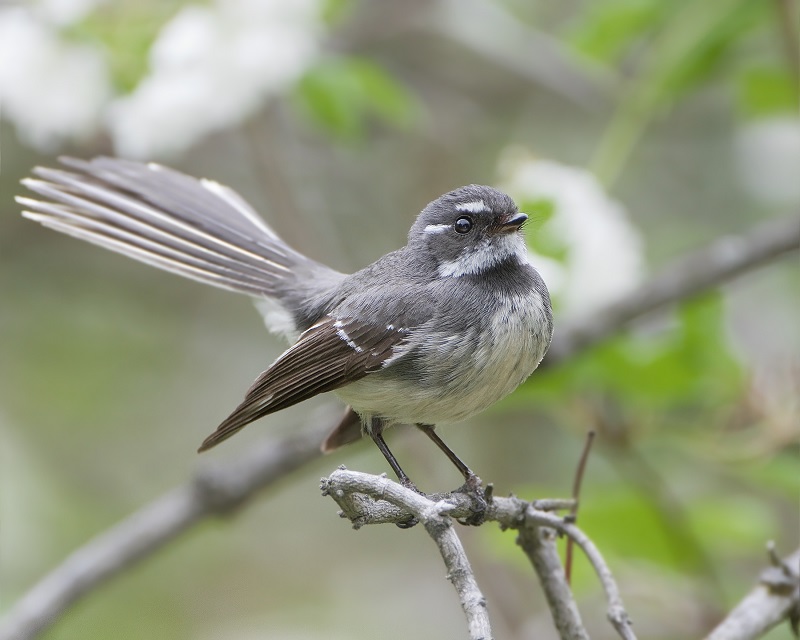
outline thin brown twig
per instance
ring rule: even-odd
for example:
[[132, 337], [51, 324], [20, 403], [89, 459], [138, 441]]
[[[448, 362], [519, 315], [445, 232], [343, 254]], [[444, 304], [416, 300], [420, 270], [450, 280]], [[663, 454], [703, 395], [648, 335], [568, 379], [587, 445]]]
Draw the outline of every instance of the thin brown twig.
[[[579, 497], [586, 466], [591, 449], [596, 433], [594, 430], [590, 430], [587, 434], [584, 446], [575, 475], [572, 491], [572, 496], [574, 503], [569, 515], [570, 521], [577, 524], [577, 513], [579, 506]], [[565, 558], [565, 577], [567, 585], [571, 585], [571, 577], [573, 561], [573, 550], [574, 542], [572, 538], [568, 538], [566, 547]]]

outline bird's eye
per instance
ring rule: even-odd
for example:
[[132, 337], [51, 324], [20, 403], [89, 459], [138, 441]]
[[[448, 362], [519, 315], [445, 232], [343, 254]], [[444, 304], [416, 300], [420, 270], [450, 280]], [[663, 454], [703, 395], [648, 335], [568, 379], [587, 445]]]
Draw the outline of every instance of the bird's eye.
[[454, 228], [457, 233], [462, 234], [466, 234], [472, 229], [473, 225], [473, 221], [468, 217], [464, 216], [459, 218], [458, 218], [454, 224]]

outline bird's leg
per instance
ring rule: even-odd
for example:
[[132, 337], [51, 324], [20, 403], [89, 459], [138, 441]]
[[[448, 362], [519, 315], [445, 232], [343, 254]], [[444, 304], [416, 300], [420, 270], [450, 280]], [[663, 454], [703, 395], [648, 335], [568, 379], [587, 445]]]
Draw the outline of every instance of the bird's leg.
[[435, 432], [435, 425], [423, 424], [415, 425], [432, 440], [456, 467], [465, 479], [464, 485], [455, 491], [469, 495], [473, 501], [473, 514], [463, 522], [463, 524], [478, 525], [483, 523], [488, 503], [486, 498], [487, 494], [482, 488], [480, 479], [446, 444]]
[[[389, 449], [382, 435], [384, 423], [381, 419], [371, 418], [365, 426], [367, 432], [375, 443], [397, 476], [401, 484], [406, 488], [421, 493], [400, 466], [396, 459]], [[403, 529], [410, 528], [418, 524], [418, 518], [411, 516], [407, 520], [395, 523], [397, 527]]]
[[384, 424], [380, 419], [372, 418], [366, 426], [367, 432], [379, 449], [397, 476], [401, 484], [405, 487], [419, 493], [417, 488], [400, 466], [396, 459], [388, 447], [382, 435]]
[[[427, 435], [445, 454], [456, 467], [465, 479], [467, 485], [474, 484], [477, 477], [469, 468], [446, 444], [435, 432], [434, 425], [422, 424], [417, 424], [417, 427]], [[478, 486], [481, 484], [478, 479]]]

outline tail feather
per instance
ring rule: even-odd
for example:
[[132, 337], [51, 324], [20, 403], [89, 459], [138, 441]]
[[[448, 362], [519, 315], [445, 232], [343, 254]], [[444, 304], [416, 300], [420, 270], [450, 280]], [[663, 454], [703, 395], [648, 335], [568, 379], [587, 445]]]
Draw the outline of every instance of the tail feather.
[[19, 198], [20, 203], [38, 212], [25, 211], [24, 216], [47, 227], [125, 255], [150, 265], [209, 284], [258, 296], [267, 294], [272, 288], [272, 282], [267, 279], [254, 277], [237, 270], [197, 258], [186, 253], [171, 249], [166, 245], [153, 242], [142, 236], [75, 213], [66, 207]]
[[25, 216], [46, 226], [129, 256], [146, 263], [213, 285], [254, 295], [274, 296], [293, 280], [298, 267], [307, 275], [316, 273], [322, 281], [340, 275], [297, 252], [284, 243], [240, 196], [230, 189], [213, 181], [197, 179], [158, 165], [102, 157], [89, 161], [65, 158], [60, 161], [74, 171], [38, 168], [33, 171], [37, 177], [23, 180], [24, 185], [46, 199], [16, 198], [26, 209]]

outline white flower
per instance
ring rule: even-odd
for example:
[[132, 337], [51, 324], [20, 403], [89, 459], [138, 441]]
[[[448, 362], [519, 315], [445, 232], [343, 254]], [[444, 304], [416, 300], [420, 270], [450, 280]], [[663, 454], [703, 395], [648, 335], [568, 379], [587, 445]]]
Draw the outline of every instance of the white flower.
[[38, 15], [40, 15], [48, 21], [56, 25], [63, 26], [74, 24], [86, 16], [89, 12], [104, 0], [39, 0], [36, 4], [36, 10]]
[[267, 98], [285, 89], [308, 68], [318, 50], [321, 29], [318, 0], [219, 0], [210, 6], [186, 6], [162, 28], [150, 52], [150, 73], [140, 83], [131, 95], [120, 98], [111, 107], [108, 123], [118, 154], [135, 157], [149, 157], [175, 153], [184, 150], [207, 134], [236, 124], [259, 108]]
[[110, 95], [111, 87], [104, 59], [100, 51], [92, 47], [63, 41], [54, 27], [34, 17], [30, 9], [19, 7], [0, 10], [0, 115], [15, 124], [22, 139], [41, 150], [50, 150], [65, 139], [83, 139], [95, 133], [101, 123], [101, 112]]
[[755, 121], [746, 125], [739, 133], [736, 147], [738, 167], [745, 187], [755, 198], [769, 204], [790, 206], [800, 203], [800, 117], [783, 116]]
[[532, 260], [541, 273], [563, 313], [568, 316], [585, 316], [628, 293], [640, 282], [643, 266], [642, 239], [629, 221], [623, 206], [608, 196], [595, 177], [585, 170], [550, 161], [519, 157], [505, 161], [504, 172], [507, 176], [502, 187], [517, 201], [549, 201], [554, 207], [554, 214], [540, 229], [556, 238], [567, 251], [564, 263], [533, 254]]

